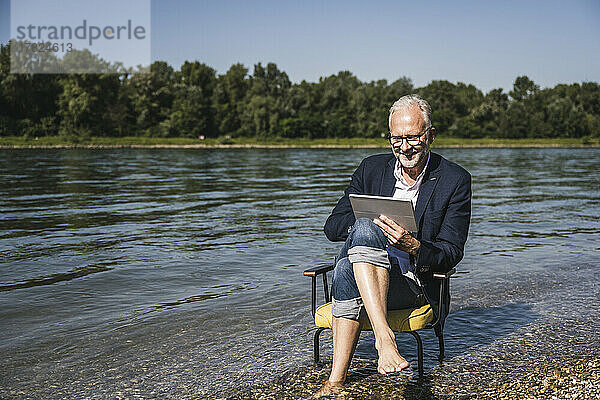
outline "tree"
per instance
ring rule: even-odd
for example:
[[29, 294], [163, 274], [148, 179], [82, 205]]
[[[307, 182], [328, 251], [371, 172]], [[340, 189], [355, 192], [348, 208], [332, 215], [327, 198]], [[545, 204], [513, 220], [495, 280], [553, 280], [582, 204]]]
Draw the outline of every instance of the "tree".
[[517, 77], [513, 85], [513, 90], [508, 93], [514, 100], [519, 101], [523, 101], [531, 97], [536, 94], [540, 87], [531, 80], [526, 76]]
[[160, 125], [169, 118], [174, 98], [175, 73], [172, 67], [165, 62], [157, 61], [150, 66], [149, 71], [143, 71], [142, 73], [134, 74], [127, 82], [132, 88], [128, 91], [132, 97], [130, 99], [135, 113], [137, 133], [149, 136], [165, 136], [170, 134], [170, 130]]
[[401, 77], [390, 84], [385, 80], [362, 82], [348, 70], [311, 82], [292, 83], [287, 74], [274, 63], [256, 64], [251, 75], [243, 64], [233, 64], [225, 74], [218, 75], [213, 68], [197, 61], [184, 63], [178, 71], [165, 62], [157, 61], [149, 67], [127, 72], [121, 64], [112, 64], [85, 50], [71, 52], [61, 59], [49, 54], [32, 57], [19, 48], [12, 55], [26, 67], [45, 69], [50, 67], [86, 72], [102, 70], [102, 74], [54, 74], [10, 73], [11, 46], [0, 45], [0, 135], [64, 135], [76, 140], [92, 136], [116, 136], [135, 135], [186, 137], [230, 135], [263, 138], [380, 137], [387, 129], [388, 110], [391, 104], [401, 96], [416, 92], [429, 101], [433, 110], [432, 121], [440, 133], [458, 137], [504, 137], [515, 138], [538, 137], [598, 137], [600, 133], [600, 85], [595, 82], [557, 85], [553, 88], [542, 89], [526, 76], [517, 77], [509, 94], [495, 88], [485, 95], [473, 85], [437, 80], [416, 90], [408, 77]]
[[216, 110], [216, 123], [220, 134], [233, 135], [239, 135], [242, 124], [241, 125], [240, 115], [243, 110], [243, 102], [249, 87], [249, 81], [247, 78], [248, 69], [239, 63], [231, 66], [229, 70], [224, 74], [218, 77], [214, 95], [213, 103]]
[[69, 74], [61, 77], [60, 82], [63, 90], [58, 99], [58, 116], [60, 117], [59, 134], [75, 140], [86, 139], [92, 136], [114, 136], [122, 127], [115, 124], [119, 122], [110, 116], [115, 113], [113, 107], [119, 103], [119, 96], [120, 82], [119, 75], [113, 74]]
[[186, 61], [182, 66], [181, 71], [176, 73], [178, 82], [173, 89], [174, 100], [169, 120], [163, 125], [168, 131], [168, 136], [195, 137], [202, 135], [209, 137], [218, 135], [215, 123], [215, 110], [212, 102], [216, 83], [216, 71], [204, 64], [198, 62], [190, 63]]
[[275, 63], [268, 63], [265, 69], [260, 62], [254, 66], [254, 71], [249, 81], [249, 88], [240, 117], [242, 126], [240, 132], [246, 136], [258, 136], [262, 137], [279, 135], [280, 127], [280, 120], [289, 116], [287, 98], [291, 83], [286, 73], [279, 70]]
[[450, 82], [443, 80], [433, 81], [428, 85], [422, 88], [418, 89], [418, 93], [423, 97], [428, 100], [432, 108], [432, 123], [437, 127], [438, 131], [442, 133], [446, 132], [450, 135], [461, 136], [466, 136], [467, 134], [461, 131], [456, 124], [453, 128], [453, 123], [460, 118], [468, 116], [472, 109], [478, 106], [484, 99], [483, 93], [472, 85], [466, 85], [460, 82], [455, 85]]
[[[56, 134], [55, 116], [57, 111], [56, 99], [61, 91], [61, 88], [56, 75], [50, 74], [10, 73], [10, 45], [0, 47], [0, 135], [14, 135], [19, 133], [31, 136], [43, 136]], [[41, 63], [47, 61], [41, 57], [37, 60]]]

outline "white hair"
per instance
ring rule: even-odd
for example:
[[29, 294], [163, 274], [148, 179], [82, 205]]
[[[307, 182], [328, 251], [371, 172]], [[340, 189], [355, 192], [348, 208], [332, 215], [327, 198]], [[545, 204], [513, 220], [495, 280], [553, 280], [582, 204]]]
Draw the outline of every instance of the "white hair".
[[389, 111], [388, 126], [391, 125], [391, 120], [393, 112], [397, 110], [402, 109], [408, 108], [414, 105], [418, 106], [421, 111], [427, 128], [431, 127], [431, 108], [428, 102], [418, 95], [416, 94], [409, 94], [411, 95], [406, 95], [400, 98], [394, 102]]

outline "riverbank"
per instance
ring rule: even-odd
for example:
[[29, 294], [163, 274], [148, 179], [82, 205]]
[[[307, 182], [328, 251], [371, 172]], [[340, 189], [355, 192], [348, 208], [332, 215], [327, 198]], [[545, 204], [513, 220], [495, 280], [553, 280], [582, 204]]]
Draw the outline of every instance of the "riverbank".
[[[524, 374], [512, 374], [511, 379], [498, 383], [492, 379], [493, 385], [487, 384], [488, 380], [479, 381], [463, 387], [463, 392], [448, 394], [448, 384], [442, 379], [426, 377], [422, 383], [410, 380], [402, 376], [391, 377], [378, 375], [373, 364], [366, 361], [353, 361], [349, 373], [349, 381], [344, 391], [335, 399], [393, 399], [404, 400], [477, 399], [494, 400], [498, 399], [515, 400], [525, 399], [536, 400], [574, 398], [572, 399], [590, 400], [600, 398], [600, 358], [585, 360], [563, 360], [556, 364], [532, 367], [530, 371]], [[253, 399], [257, 400], [278, 399], [294, 399], [309, 398], [310, 394], [316, 392], [327, 377], [330, 370], [330, 365], [325, 368], [311, 367], [297, 373], [282, 377], [268, 386], [228, 397], [229, 400]]]
[[[299, 139], [282, 139], [230, 138], [210, 138], [204, 139], [176, 138], [132, 137], [96, 137], [83, 140], [72, 140], [67, 138], [52, 136], [33, 138], [11, 136], [0, 138], [0, 148], [149, 148], [383, 148], [388, 146], [386, 139], [362, 138]], [[600, 147], [600, 138], [575, 138], [497, 139], [486, 138], [478, 139], [469, 139], [438, 136], [432, 147], [443, 148], [595, 148]]]
[[[494, 399], [600, 399], [600, 348], [597, 340], [599, 307], [596, 300], [599, 294], [597, 264], [585, 264], [568, 266], [546, 265], [536, 274], [524, 271], [514, 273], [514, 282], [520, 282], [507, 293], [500, 282], [470, 286], [468, 294], [463, 290], [454, 291], [452, 304], [460, 304], [449, 316], [445, 327], [446, 357], [441, 365], [434, 361], [437, 354], [434, 336], [426, 331], [422, 333], [425, 350], [426, 375], [422, 381], [417, 380], [414, 355], [414, 343], [402, 335], [397, 335], [400, 347], [411, 364], [411, 368], [400, 374], [381, 376], [376, 369], [376, 351], [371, 349], [369, 356], [352, 362], [342, 399], [455, 400]], [[327, 348], [322, 357], [328, 363], [323, 366], [310, 366], [285, 374], [271, 382], [242, 392], [235, 391], [221, 398], [231, 400], [254, 399], [305, 399], [325, 382], [331, 369], [331, 349]], [[358, 348], [374, 345], [371, 333], [362, 335]], [[456, 335], [465, 335], [470, 341], [456, 341]], [[322, 347], [330, 343], [331, 337], [325, 334]]]

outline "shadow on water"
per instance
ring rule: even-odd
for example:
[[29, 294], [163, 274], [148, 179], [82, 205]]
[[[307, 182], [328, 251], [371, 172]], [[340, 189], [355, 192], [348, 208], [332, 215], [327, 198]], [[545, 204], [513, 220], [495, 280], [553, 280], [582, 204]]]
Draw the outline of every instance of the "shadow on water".
[[40, 277], [28, 279], [24, 281], [15, 283], [0, 285], [0, 292], [5, 291], [11, 291], [13, 290], [30, 288], [39, 286], [50, 285], [57, 283], [84, 277], [93, 274], [112, 270], [114, 268], [104, 265], [89, 265], [87, 266], [77, 267], [65, 273], [58, 273]]
[[533, 310], [532, 304], [514, 303], [493, 307], [470, 307], [451, 312], [445, 325], [444, 334], [446, 346], [446, 359], [457, 356], [476, 346], [484, 346], [490, 344], [497, 338], [508, 335], [520, 328], [533, 322], [541, 316]]
[[[435, 373], [438, 353], [437, 340], [432, 330], [420, 330], [424, 343], [425, 376], [421, 379], [417, 378], [416, 344], [411, 335], [400, 333], [396, 335], [399, 348], [412, 366], [406, 373], [382, 376], [376, 371], [377, 353], [374, 346], [374, 335], [370, 332], [362, 333], [349, 373], [343, 399], [386, 399], [390, 398], [409, 399], [432, 399], [445, 398], [433, 393], [436, 383]], [[522, 327], [530, 324], [540, 317], [530, 304], [512, 303], [506, 305], [491, 307], [468, 307], [452, 312], [446, 322], [444, 334], [446, 347], [444, 364], [451, 364], [454, 359], [475, 349], [482, 349], [502, 337], [509, 336]], [[331, 335], [321, 340], [324, 364], [306, 367], [287, 373], [268, 384], [230, 395], [230, 399], [243, 399], [284, 398], [295, 399], [306, 398], [316, 391], [327, 379], [331, 366]]]

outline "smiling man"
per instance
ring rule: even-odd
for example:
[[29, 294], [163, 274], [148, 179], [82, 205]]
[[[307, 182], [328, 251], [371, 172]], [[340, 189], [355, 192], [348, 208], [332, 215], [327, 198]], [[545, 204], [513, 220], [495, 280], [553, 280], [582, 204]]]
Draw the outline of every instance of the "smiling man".
[[[369, 318], [375, 337], [375, 346], [379, 355], [378, 372], [384, 374], [398, 372], [408, 367], [408, 363], [399, 353], [393, 332], [388, 325], [386, 317], [388, 309], [401, 309], [430, 303], [436, 315], [440, 315], [443, 321], [448, 310], [439, 308], [439, 280], [432, 280], [433, 272], [447, 272], [462, 259], [470, 221], [471, 207], [471, 176], [465, 169], [429, 150], [437, 132], [431, 124], [431, 109], [428, 103], [417, 95], [408, 95], [397, 100], [390, 109], [388, 138], [393, 152], [365, 158], [352, 176], [350, 184], [326, 221], [324, 229], [326, 236], [332, 241], [345, 241], [336, 259], [332, 285], [333, 309], [333, 367], [328, 380], [314, 397], [335, 394], [341, 390], [359, 337], [361, 319]], [[418, 229], [415, 237], [383, 215], [373, 221], [363, 218], [356, 221], [348, 198], [351, 193], [386, 196], [413, 201]]]

